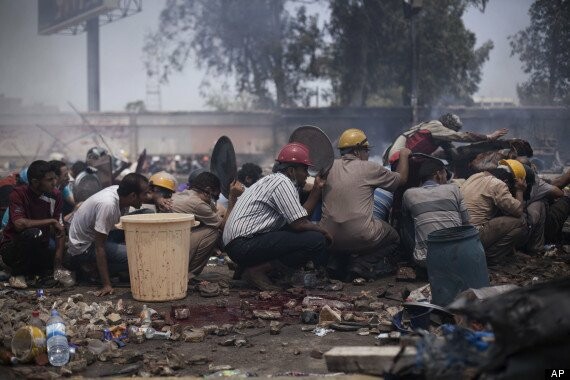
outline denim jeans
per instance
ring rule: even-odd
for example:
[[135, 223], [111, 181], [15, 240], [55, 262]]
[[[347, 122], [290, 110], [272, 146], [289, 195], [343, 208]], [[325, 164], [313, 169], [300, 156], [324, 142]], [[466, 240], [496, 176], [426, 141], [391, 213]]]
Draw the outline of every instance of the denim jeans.
[[276, 260], [289, 267], [294, 268], [300, 267], [310, 260], [317, 261], [325, 255], [326, 247], [326, 243], [324, 235], [319, 232], [313, 231], [296, 232], [288, 230], [280, 230], [261, 234], [246, 238], [239, 238], [235, 239], [226, 246], [226, 251], [232, 260], [242, 267], [249, 267]]
[[[108, 268], [110, 274], [115, 274], [121, 272], [128, 272], [128, 263], [126, 246], [124, 242], [120, 242], [114, 241], [111, 233], [105, 244], [105, 250]], [[86, 252], [72, 257], [72, 263], [75, 265], [79, 265], [85, 263], [96, 263], [96, 254], [95, 243], [93, 243]]]

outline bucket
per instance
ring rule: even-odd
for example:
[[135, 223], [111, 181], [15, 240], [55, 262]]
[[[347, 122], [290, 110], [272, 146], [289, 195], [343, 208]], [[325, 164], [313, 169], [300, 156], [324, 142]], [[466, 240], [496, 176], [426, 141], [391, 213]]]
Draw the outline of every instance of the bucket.
[[35, 326], [25, 326], [16, 331], [13, 337], [11, 344], [11, 348], [12, 352], [17, 359], [19, 363], [28, 363], [34, 360], [36, 356], [46, 351], [46, 338], [42, 330]]
[[428, 235], [427, 248], [427, 270], [432, 293], [432, 303], [442, 306], [446, 306], [454, 300], [458, 293], [469, 288], [479, 288], [489, 286], [489, 278], [484, 250], [479, 238], [479, 232], [472, 226], [460, 226], [434, 231]]
[[194, 214], [166, 213], [149, 214], [129, 215], [121, 217], [121, 224], [125, 232], [131, 290], [134, 299], [141, 301], [168, 301], [181, 299], [186, 297], [188, 284], [188, 270], [191, 239], [191, 228], [195, 223]]

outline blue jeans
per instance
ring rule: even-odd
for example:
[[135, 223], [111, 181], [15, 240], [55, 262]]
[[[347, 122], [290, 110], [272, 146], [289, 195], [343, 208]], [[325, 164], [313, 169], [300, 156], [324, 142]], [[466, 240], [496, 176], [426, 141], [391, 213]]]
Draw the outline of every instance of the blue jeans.
[[[110, 275], [122, 272], [128, 272], [128, 263], [126, 246], [124, 242], [114, 240], [112, 235], [110, 234], [105, 244], [105, 250], [108, 268]], [[85, 263], [96, 263], [96, 252], [95, 243], [93, 243], [85, 253], [71, 257], [74, 265], [79, 265]]]

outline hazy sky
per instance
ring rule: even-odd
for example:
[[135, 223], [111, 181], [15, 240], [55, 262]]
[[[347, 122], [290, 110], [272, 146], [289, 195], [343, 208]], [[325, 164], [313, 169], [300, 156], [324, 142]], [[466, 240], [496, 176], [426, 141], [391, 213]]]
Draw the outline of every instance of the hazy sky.
[[[66, 101], [71, 101], [81, 110], [87, 109], [86, 73], [86, 34], [73, 36], [61, 35], [41, 36], [37, 34], [37, 0], [0, 0], [0, 94], [10, 97], [22, 98], [25, 104], [40, 103], [57, 106], [63, 111], [70, 111]], [[146, 100], [146, 77], [142, 59], [142, 48], [145, 34], [157, 27], [159, 14], [166, 0], [143, 0], [143, 12], [104, 26], [100, 30], [101, 110], [122, 110], [129, 101]], [[517, 56], [511, 57], [507, 37], [529, 25], [528, 10], [532, 0], [490, 0], [484, 14], [472, 8], [463, 16], [466, 27], [476, 33], [478, 46], [490, 38], [496, 44], [483, 70], [483, 78], [478, 96], [516, 98], [515, 85], [526, 79]], [[189, 66], [183, 73], [172, 75], [169, 83], [161, 86], [162, 110], [206, 110], [198, 89], [204, 74]]]

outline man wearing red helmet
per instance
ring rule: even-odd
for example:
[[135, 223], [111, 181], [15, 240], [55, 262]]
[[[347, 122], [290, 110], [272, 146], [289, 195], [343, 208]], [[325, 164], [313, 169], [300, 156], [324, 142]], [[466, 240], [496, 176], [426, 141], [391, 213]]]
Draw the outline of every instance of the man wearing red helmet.
[[226, 251], [232, 260], [243, 270], [242, 278], [261, 290], [275, 290], [279, 288], [267, 277], [269, 273], [282, 267], [298, 268], [310, 260], [316, 261], [324, 255], [327, 243], [333, 242], [330, 234], [320, 227], [310, 222], [307, 216], [311, 214], [320, 197], [325, 181], [318, 176], [306, 202], [301, 207], [298, 190], [303, 187], [308, 176], [308, 168], [311, 164], [308, 147], [299, 143], [289, 143], [282, 148], [278, 155], [273, 169], [273, 173], [260, 179], [239, 197], [226, 223], [223, 236]]

